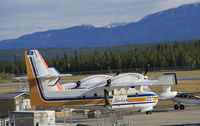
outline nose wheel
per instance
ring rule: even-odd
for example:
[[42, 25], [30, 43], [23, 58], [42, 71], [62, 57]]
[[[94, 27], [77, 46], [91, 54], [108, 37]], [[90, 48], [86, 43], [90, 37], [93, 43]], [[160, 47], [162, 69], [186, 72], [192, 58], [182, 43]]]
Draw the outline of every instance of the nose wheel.
[[146, 111], [146, 114], [152, 114], [152, 111]]
[[174, 107], [175, 110], [180, 110], [178, 109], [183, 110], [185, 109], [185, 107], [182, 103], [181, 105], [175, 104]]

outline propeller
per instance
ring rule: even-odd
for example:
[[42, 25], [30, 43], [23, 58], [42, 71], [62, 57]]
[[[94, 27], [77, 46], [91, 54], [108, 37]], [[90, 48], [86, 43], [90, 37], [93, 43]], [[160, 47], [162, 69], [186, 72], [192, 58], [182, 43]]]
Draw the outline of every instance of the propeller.
[[107, 85], [106, 83], [105, 87], [109, 87], [111, 84], [111, 79], [108, 79], [107, 81]]
[[[145, 75], [147, 75], [148, 69], [150, 66], [150, 64], [146, 64], [148, 65], [146, 66], [144, 74], [143, 74], [146, 79], [149, 78]], [[142, 73], [139, 68], [136, 68], [136, 72], [140, 73], [141, 75]]]
[[117, 72], [116, 75], [119, 75], [120, 73], [121, 72]]
[[75, 88], [77, 88], [82, 84], [80, 83], [82, 82], [78, 81], [75, 83], [77, 84]]
[[[108, 66], [109, 73], [112, 75], [114, 75], [111, 68], [112, 67]], [[116, 76], [120, 74], [120, 71], [118, 71], [115, 75]]]
[[150, 68], [150, 64], [147, 64], [144, 75], [145, 77], [148, 71], [149, 66]]

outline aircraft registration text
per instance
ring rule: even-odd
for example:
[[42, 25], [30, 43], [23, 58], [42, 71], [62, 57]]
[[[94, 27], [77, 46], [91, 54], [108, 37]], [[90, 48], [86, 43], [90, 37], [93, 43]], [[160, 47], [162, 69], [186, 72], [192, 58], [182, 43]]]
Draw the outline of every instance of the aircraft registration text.
[[116, 95], [118, 96], [113, 96], [113, 101], [112, 102], [113, 104], [120, 103], [127, 103], [128, 102], [127, 97], [127, 95]]

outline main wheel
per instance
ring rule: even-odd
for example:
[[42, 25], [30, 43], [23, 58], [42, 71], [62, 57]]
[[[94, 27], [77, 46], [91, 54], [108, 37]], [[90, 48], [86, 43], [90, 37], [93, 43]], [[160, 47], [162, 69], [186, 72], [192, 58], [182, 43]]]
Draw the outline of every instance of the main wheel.
[[185, 106], [181, 104], [180, 106], [180, 110], [184, 110], [185, 108]]
[[179, 105], [177, 104], [175, 104], [174, 107], [175, 110], [178, 110], [179, 109]]
[[146, 114], [152, 114], [152, 111], [146, 111]]

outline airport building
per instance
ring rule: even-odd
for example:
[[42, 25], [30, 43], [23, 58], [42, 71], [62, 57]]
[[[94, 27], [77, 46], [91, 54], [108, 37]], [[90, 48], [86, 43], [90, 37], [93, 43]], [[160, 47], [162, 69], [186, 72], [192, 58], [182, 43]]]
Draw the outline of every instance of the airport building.
[[31, 109], [30, 100], [30, 95], [28, 93], [24, 92], [11, 92], [13, 93], [8, 93], [1, 96], [0, 97], [0, 116], [8, 116], [8, 112], [15, 111], [20, 111], [29, 110]]

